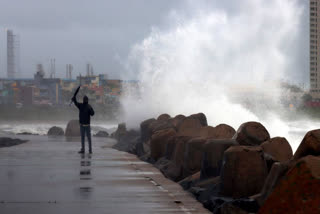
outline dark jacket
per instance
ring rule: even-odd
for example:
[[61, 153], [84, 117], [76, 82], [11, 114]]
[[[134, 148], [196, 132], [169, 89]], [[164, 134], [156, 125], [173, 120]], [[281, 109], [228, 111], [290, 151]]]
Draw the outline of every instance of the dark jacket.
[[75, 96], [72, 99], [75, 105], [78, 107], [79, 111], [79, 123], [85, 125], [91, 124], [90, 123], [90, 117], [94, 115], [94, 111], [92, 107], [87, 103], [78, 103]]

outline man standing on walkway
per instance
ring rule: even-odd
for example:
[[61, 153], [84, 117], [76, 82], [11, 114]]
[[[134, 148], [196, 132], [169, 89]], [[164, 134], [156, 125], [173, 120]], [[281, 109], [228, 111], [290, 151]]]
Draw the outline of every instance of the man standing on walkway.
[[80, 125], [81, 141], [81, 150], [78, 152], [81, 154], [85, 153], [85, 135], [86, 135], [88, 139], [89, 149], [89, 153], [92, 154], [91, 132], [90, 123], [90, 117], [94, 115], [94, 110], [88, 102], [89, 102], [88, 97], [86, 96], [83, 97], [83, 103], [78, 103], [76, 97], [77, 93], [75, 93], [74, 98], [73, 96], [72, 100], [79, 110], [79, 121]]

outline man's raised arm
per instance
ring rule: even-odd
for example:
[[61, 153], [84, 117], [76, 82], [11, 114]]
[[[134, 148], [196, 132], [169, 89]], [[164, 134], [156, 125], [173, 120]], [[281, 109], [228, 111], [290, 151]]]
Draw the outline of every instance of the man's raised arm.
[[72, 100], [76, 106], [80, 109], [80, 105], [77, 101], [76, 97], [75, 95], [72, 99]]

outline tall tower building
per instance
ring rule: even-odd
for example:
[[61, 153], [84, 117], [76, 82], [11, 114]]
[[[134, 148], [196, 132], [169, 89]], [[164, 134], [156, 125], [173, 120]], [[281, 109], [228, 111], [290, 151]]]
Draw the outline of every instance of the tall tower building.
[[7, 30], [7, 77], [12, 79], [13, 78], [18, 78], [20, 75], [20, 46], [19, 39], [17, 35], [14, 35], [12, 30]]

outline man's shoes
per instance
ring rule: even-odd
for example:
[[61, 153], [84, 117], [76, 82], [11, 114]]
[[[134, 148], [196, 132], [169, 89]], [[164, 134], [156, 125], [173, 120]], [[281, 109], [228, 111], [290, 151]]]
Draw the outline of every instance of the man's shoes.
[[85, 152], [84, 150], [81, 150], [77, 153], [82, 154], [86, 153]]

